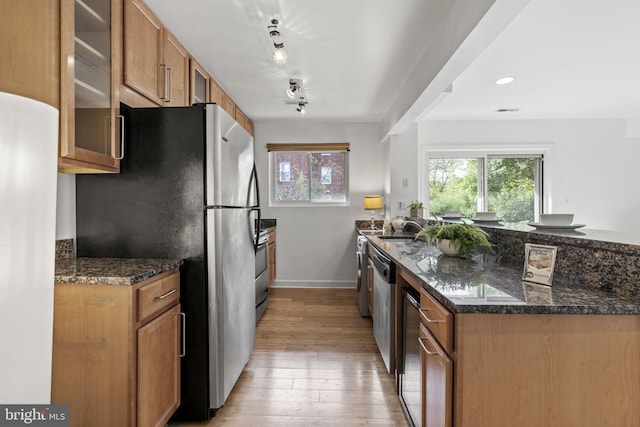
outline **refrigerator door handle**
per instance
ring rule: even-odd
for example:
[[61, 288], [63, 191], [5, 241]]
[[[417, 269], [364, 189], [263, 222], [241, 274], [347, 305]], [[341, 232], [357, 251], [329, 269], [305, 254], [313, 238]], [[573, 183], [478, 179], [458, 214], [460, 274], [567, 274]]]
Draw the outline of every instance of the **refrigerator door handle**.
[[[256, 254], [259, 244], [260, 231], [261, 215], [261, 210], [259, 207], [255, 207], [250, 209], [249, 213], [249, 217], [250, 219], [249, 224], [250, 230], [253, 229], [254, 243], [253, 241], [254, 251]], [[257, 222], [256, 222], [254, 227], [252, 229], [251, 224], [251, 213], [255, 211], [256, 213], [257, 211]]]
[[[260, 196], [258, 176], [256, 167], [254, 163], [251, 175], [249, 188], [247, 194], [247, 206], [254, 208], [260, 208]], [[255, 200], [253, 201], [251, 200], [252, 188], [255, 189]]]

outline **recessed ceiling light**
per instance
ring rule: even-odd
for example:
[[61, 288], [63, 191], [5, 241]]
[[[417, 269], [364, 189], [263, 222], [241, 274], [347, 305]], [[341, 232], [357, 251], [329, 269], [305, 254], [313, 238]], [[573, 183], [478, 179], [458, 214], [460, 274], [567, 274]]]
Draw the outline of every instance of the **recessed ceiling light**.
[[497, 79], [495, 83], [498, 85], [504, 85], [509, 84], [515, 81], [515, 77], [510, 76], [507, 76]]

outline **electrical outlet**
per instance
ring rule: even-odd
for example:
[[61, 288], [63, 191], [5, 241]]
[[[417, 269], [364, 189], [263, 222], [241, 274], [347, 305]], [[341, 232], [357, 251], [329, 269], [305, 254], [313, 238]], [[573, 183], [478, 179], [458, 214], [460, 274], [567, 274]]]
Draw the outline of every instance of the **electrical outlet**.
[[401, 209], [406, 209], [407, 207], [407, 201], [405, 200], [398, 200], [398, 208]]
[[403, 188], [407, 188], [408, 186], [408, 178], [402, 178], [402, 186]]

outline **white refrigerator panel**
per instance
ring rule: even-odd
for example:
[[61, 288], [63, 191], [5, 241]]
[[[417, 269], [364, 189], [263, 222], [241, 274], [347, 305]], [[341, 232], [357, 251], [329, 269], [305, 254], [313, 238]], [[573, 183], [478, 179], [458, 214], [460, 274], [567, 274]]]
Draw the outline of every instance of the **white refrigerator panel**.
[[253, 223], [255, 219], [253, 211], [246, 209], [207, 209], [207, 242], [209, 303], [210, 355], [210, 407], [216, 409], [223, 405], [249, 359], [255, 344], [255, 255], [253, 245]]
[[230, 116], [216, 104], [208, 104], [206, 108], [206, 134], [207, 206], [225, 206], [244, 207], [252, 204], [250, 193], [251, 177], [254, 163], [253, 138]]
[[0, 340], [2, 347], [0, 354], [0, 402], [4, 404], [50, 404], [53, 322], [53, 294], [54, 288], [58, 121], [58, 111], [49, 105], [19, 96], [0, 92], [0, 303]]

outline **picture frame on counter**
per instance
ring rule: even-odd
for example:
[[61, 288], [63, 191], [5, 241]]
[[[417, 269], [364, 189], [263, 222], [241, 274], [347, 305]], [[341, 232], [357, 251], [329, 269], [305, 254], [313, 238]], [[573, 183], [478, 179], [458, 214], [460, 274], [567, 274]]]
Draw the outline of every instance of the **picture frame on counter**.
[[522, 279], [525, 281], [551, 286], [555, 266], [555, 262], [557, 250], [556, 246], [539, 245], [535, 244], [525, 243], [525, 259]]

